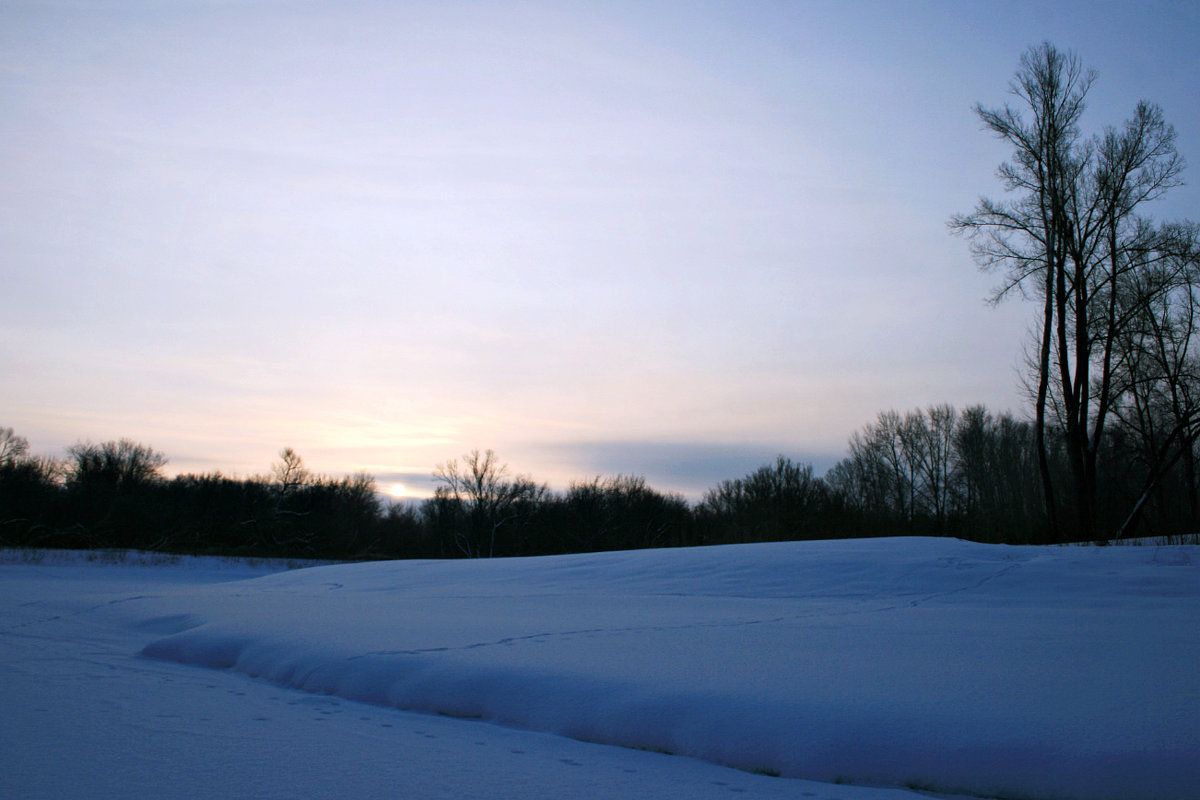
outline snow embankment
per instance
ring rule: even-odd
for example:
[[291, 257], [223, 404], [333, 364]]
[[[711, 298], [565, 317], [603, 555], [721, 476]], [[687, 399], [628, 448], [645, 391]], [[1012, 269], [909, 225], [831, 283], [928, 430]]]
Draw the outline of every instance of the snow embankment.
[[1200, 547], [1057, 548], [1005, 547], [935, 539], [888, 539], [751, 545], [488, 561], [394, 562], [319, 567], [216, 586], [179, 601], [173, 612], [141, 623], [162, 636], [144, 648], [144, 656], [242, 672], [297, 689], [390, 706], [481, 719], [599, 742], [678, 753], [752, 770], [818, 780], [915, 787], [981, 796], [1131, 800], [1193, 796], [1200, 785], [1200, 635]]

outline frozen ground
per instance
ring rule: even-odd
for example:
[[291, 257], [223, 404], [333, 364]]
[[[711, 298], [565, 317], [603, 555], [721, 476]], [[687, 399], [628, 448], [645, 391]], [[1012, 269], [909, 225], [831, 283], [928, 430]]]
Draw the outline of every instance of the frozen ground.
[[936, 539], [886, 539], [627, 552], [534, 559], [334, 565], [282, 572], [277, 567], [188, 558], [169, 565], [106, 564], [59, 557], [0, 565], [0, 700], [5, 708], [0, 791], [2, 797], [206, 797], [651, 798], [808, 797], [817, 800], [915, 800], [919, 791], [1022, 798], [1179, 798], [1200, 796], [1200, 547], [1014, 548]]

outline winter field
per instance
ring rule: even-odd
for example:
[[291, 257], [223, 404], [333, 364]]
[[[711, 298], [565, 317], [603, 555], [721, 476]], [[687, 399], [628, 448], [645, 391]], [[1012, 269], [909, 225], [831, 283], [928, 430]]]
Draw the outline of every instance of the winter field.
[[812, 798], [816, 800], [912, 800], [932, 794], [978, 797], [1178, 800], [1200, 796], [1200, 546], [1009, 547], [940, 539], [896, 538], [622, 552], [508, 560], [375, 562], [286, 569], [283, 564], [31, 551], [0, 551], [0, 700], [4, 708], [0, 797], [25, 798], [385, 798]]

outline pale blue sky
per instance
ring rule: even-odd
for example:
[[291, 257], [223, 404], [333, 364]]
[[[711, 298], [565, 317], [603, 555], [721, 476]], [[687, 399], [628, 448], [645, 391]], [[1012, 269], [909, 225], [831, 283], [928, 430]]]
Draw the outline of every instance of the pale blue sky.
[[[7, 309], [0, 319], [0, 420], [50, 455], [81, 439], [135, 438], [168, 454], [171, 471], [265, 472], [283, 446], [293, 446], [315, 470], [336, 475], [359, 469], [425, 491], [434, 465], [474, 448], [493, 448], [511, 467], [557, 486], [598, 473], [644, 474], [656, 487], [695, 494], [783, 454], [824, 468], [843, 455], [847, 437], [881, 410], [947, 402], [1023, 412], [1016, 376], [1030, 307], [984, 304], [993, 279], [976, 271], [964, 242], [947, 235], [946, 219], [1001, 191], [993, 175], [1006, 150], [981, 131], [971, 105], [1001, 103], [1022, 49], [1046, 38], [1100, 70], [1088, 124], [1119, 124], [1142, 97], [1162, 104], [1185, 156], [1200, 164], [1196, 3], [730, 2], [537, 3], [208, 1], [52, 2], [0, 2], [0, 269]], [[1200, 217], [1200, 192], [1188, 185], [1155, 210], [1160, 217]]]

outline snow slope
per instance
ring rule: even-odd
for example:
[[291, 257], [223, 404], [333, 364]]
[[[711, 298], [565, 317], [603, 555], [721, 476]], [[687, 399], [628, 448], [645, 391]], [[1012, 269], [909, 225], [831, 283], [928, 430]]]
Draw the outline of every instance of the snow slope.
[[[260, 576], [159, 567], [179, 577], [143, 592], [117, 568], [100, 569], [104, 600], [74, 615], [141, 651], [138, 669], [155, 670], [195, 664], [224, 672], [182, 670], [187, 675], [251, 676], [259, 692], [275, 686], [301, 690], [316, 701], [431, 712], [652, 752], [615, 751], [642, 758], [670, 752], [744, 770], [807, 780], [774, 781], [752, 774], [734, 773], [803, 796], [817, 781], [918, 788], [975, 796], [1136, 800], [1197, 796], [1200, 785], [1200, 630], [1200, 547], [1017, 548], [939, 539], [884, 539], [751, 545], [487, 561], [395, 562], [327, 566]], [[9, 618], [32, 606], [8, 603], [21, 579], [35, 595], [56, 567], [0, 567]], [[842, 798], [881, 791], [837, 786]], [[5, 648], [20, 628], [4, 627]], [[616, 789], [592, 796], [633, 796]]]

